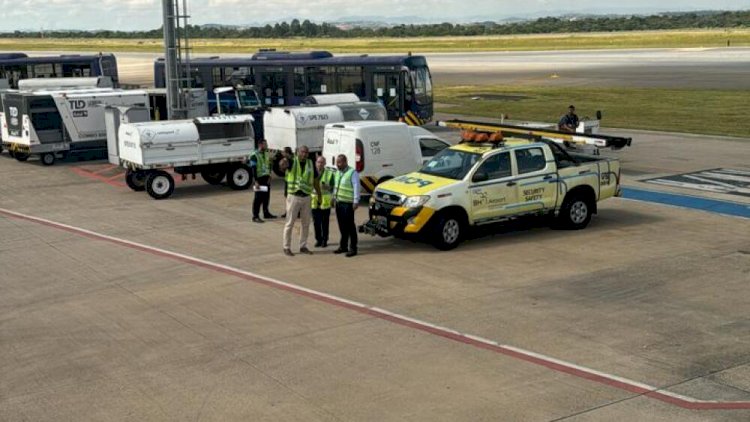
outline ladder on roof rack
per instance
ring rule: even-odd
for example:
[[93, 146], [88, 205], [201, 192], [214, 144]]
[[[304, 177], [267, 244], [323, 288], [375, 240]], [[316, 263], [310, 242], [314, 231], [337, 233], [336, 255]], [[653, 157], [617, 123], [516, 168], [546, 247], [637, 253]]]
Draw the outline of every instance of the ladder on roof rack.
[[455, 120], [436, 121], [437, 126], [487, 133], [502, 133], [504, 136], [509, 135], [514, 137], [523, 138], [534, 140], [549, 140], [558, 143], [566, 143], [593, 146], [599, 148], [610, 148], [618, 150], [631, 145], [632, 138], [621, 137], [597, 134], [571, 133], [548, 129], [531, 128], [522, 126], [476, 121], [472, 121], [453, 119]]

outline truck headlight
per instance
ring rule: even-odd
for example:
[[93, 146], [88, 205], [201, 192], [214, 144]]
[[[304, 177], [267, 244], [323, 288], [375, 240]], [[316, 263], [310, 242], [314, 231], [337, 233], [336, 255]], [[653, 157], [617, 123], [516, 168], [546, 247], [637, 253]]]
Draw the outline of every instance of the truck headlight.
[[429, 195], [424, 195], [420, 196], [413, 196], [407, 197], [405, 201], [403, 202], [402, 206], [406, 208], [416, 208], [422, 206], [429, 201], [430, 197]]

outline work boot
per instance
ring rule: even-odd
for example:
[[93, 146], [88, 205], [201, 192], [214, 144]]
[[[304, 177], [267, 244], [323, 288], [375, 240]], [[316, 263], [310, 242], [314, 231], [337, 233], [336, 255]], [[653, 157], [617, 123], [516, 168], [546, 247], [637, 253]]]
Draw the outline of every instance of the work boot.
[[347, 249], [339, 248], [332, 253], [337, 254], [349, 253]]
[[278, 217], [270, 213], [264, 213], [264, 218], [268, 220], [273, 219], [277, 219]]
[[322, 242], [320, 241], [316, 241], [316, 243], [314, 245], [315, 248], [320, 248], [322, 246]]
[[258, 217], [253, 217], [252, 220], [255, 223], [264, 223], [264, 221]]
[[311, 251], [306, 247], [302, 248], [300, 250], [301, 255], [302, 254], [313, 255], [313, 252]]
[[293, 257], [294, 255], [294, 253], [289, 249], [284, 249], [283, 251], [286, 256]]
[[354, 249], [347, 252], [345, 256], [349, 258], [349, 257], [353, 257], [357, 255], [357, 250]]

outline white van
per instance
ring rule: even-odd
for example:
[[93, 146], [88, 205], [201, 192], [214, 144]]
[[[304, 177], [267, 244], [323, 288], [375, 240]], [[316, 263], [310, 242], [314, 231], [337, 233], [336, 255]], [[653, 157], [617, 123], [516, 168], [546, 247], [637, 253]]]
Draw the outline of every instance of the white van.
[[419, 170], [423, 163], [450, 145], [450, 144], [428, 131], [420, 127], [410, 126], [404, 123], [385, 121], [363, 121], [336, 123], [326, 125], [324, 135], [325, 141], [322, 154], [330, 167], [335, 167], [335, 157], [343, 153], [350, 164], [359, 172], [362, 186], [367, 193], [372, 193], [376, 185], [391, 178]]

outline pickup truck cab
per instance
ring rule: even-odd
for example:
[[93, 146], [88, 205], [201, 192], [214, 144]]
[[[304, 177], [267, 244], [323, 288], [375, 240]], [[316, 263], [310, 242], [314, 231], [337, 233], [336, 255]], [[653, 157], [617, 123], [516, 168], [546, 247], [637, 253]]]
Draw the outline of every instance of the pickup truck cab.
[[415, 236], [432, 242], [438, 249], [447, 250], [454, 248], [464, 239], [469, 228], [530, 215], [553, 216], [558, 225], [572, 229], [581, 229], [587, 226], [593, 213], [597, 213], [597, 202], [620, 194], [620, 165], [617, 159], [570, 154], [554, 142], [509, 139], [502, 142], [488, 143], [462, 142], [439, 153], [426, 163], [420, 171], [401, 176], [378, 185], [370, 202], [370, 220], [360, 228], [361, 232], [383, 236]]

